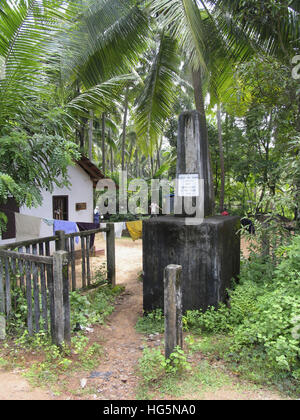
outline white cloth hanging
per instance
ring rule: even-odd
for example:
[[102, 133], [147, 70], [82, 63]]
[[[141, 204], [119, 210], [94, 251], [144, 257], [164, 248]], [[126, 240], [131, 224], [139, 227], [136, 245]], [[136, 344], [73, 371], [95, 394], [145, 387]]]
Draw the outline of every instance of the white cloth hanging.
[[116, 222], [118, 223], [114, 223], [115, 229], [115, 237], [117, 238], [121, 238], [122, 236], [122, 231], [126, 229], [126, 225], [125, 222]]
[[15, 213], [16, 236], [16, 241], [18, 242], [32, 239], [36, 239], [40, 237], [41, 221], [42, 219], [37, 217], [31, 216], [26, 215], [18, 213]]
[[[100, 223], [100, 228], [106, 228], [106, 223]], [[106, 239], [106, 232], [102, 232], [102, 234], [105, 241]]]
[[[120, 238], [122, 237], [122, 233], [126, 228], [126, 223], [124, 222], [118, 222], [114, 223], [115, 234], [115, 238]], [[107, 223], [100, 223], [100, 228], [106, 228]], [[104, 240], [106, 240], [106, 232], [102, 232]]]

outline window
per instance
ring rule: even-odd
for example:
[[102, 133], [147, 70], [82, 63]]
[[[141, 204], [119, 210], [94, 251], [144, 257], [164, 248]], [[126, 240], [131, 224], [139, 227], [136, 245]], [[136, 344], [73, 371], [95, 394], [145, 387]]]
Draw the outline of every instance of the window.
[[53, 196], [53, 219], [64, 220], [69, 220], [68, 207], [68, 196]]

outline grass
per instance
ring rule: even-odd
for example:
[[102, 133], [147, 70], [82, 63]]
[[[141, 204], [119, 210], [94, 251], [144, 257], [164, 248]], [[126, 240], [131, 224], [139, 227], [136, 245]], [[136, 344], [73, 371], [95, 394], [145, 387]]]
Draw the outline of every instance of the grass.
[[[253, 392], [263, 387], [265, 391], [275, 392], [283, 398], [289, 397], [294, 398], [299, 396], [299, 391], [296, 381], [294, 381], [281, 371], [276, 371], [265, 363], [251, 351], [246, 355], [237, 355], [229, 353], [232, 337], [228, 334], [205, 334], [185, 333], [185, 353], [192, 362], [192, 372], [186, 372], [182, 375], [172, 375], [166, 374], [147, 382], [140, 371], [140, 382], [136, 395], [137, 399], [148, 399], [169, 397], [182, 399], [189, 398], [202, 399], [205, 392], [212, 392], [223, 389], [228, 389], [234, 392]], [[163, 317], [162, 312], [158, 310], [139, 319], [136, 325], [136, 329], [139, 333], [150, 334], [157, 332], [163, 332]], [[153, 366], [155, 366], [155, 360], [149, 360], [149, 370], [153, 375]], [[143, 371], [147, 376], [147, 360], [144, 360]]]
[[164, 330], [164, 318], [163, 313], [161, 309], [157, 309], [154, 311], [146, 314], [145, 313], [143, 317], [139, 317], [135, 327], [138, 333], [147, 334], [162, 333]]
[[234, 354], [229, 352], [231, 341], [231, 337], [227, 335], [215, 335], [211, 334], [198, 337], [194, 337], [194, 343], [191, 344], [191, 351], [200, 352], [212, 362], [221, 360], [226, 370], [242, 380], [248, 382], [254, 386], [265, 387], [271, 390], [282, 394], [283, 398], [288, 397], [294, 398], [299, 396], [299, 384], [285, 373], [279, 370], [275, 370], [274, 366], [270, 366], [257, 356], [256, 352], [251, 350], [246, 354]]
[[142, 377], [136, 394], [137, 400], [162, 399], [166, 399], [175, 398], [183, 400], [188, 399], [200, 400], [205, 399], [205, 395], [215, 394], [219, 391], [227, 392], [229, 395], [238, 394], [242, 395], [243, 392], [253, 392], [257, 390], [257, 385], [250, 383], [240, 383], [238, 379], [228, 371], [222, 363], [217, 364], [213, 363], [206, 359], [194, 361], [191, 370], [175, 374], [166, 374], [158, 379], [151, 382], [145, 382]]

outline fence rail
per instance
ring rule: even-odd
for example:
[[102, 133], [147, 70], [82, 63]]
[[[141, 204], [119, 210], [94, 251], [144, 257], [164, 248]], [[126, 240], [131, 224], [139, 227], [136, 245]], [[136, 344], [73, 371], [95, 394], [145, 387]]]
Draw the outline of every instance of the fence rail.
[[[52, 339], [55, 344], [60, 344], [64, 341], [70, 341], [70, 313], [69, 294], [70, 288], [76, 291], [75, 248], [75, 238], [79, 236], [81, 244], [82, 287], [91, 286], [90, 256], [92, 235], [102, 232], [106, 232], [107, 281], [114, 286], [116, 281], [115, 274], [115, 245], [114, 224], [107, 224], [108, 227], [68, 234], [63, 231], [57, 231], [54, 236], [28, 241], [11, 243], [0, 247], [0, 313], [4, 314], [7, 319], [15, 312], [17, 304], [17, 296], [16, 291], [20, 290], [26, 298], [27, 310], [27, 328], [30, 336], [42, 329], [51, 332]], [[51, 242], [55, 242], [55, 250], [51, 256]], [[71, 273], [71, 285], [69, 278]]]

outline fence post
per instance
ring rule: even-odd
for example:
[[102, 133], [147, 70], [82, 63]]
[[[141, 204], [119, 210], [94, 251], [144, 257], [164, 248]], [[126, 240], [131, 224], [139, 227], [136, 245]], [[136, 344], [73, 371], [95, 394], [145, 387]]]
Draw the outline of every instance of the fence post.
[[59, 231], [55, 231], [55, 235], [59, 237], [58, 238], [55, 243], [55, 247], [56, 251], [65, 251], [65, 231], [61, 230], [57, 230]]
[[53, 281], [54, 313], [54, 327], [53, 329], [54, 335], [53, 339], [55, 344], [59, 346], [63, 343], [65, 336], [65, 321], [64, 298], [64, 287], [65, 267], [67, 263], [67, 259], [68, 253], [62, 250], [53, 252]]
[[71, 333], [70, 312], [70, 298], [69, 294], [70, 288], [69, 284], [68, 267], [68, 263], [67, 258], [68, 254], [66, 251], [66, 254], [64, 258], [64, 264], [62, 269], [63, 275], [63, 294], [64, 326], [64, 339], [65, 343], [70, 344], [71, 344]]
[[114, 224], [109, 222], [106, 226], [110, 229], [106, 232], [106, 246], [107, 268], [107, 276], [108, 282], [113, 288], [116, 284], [116, 280], [115, 259], [115, 231]]
[[169, 265], [165, 268], [164, 277], [164, 304], [165, 326], [165, 358], [169, 358], [170, 354], [173, 352], [175, 347], [178, 346], [182, 347], [183, 342], [182, 339], [182, 298], [181, 277], [182, 267], [179, 265]]
[[5, 299], [4, 284], [3, 267], [2, 259], [0, 257], [0, 313], [5, 313]]

